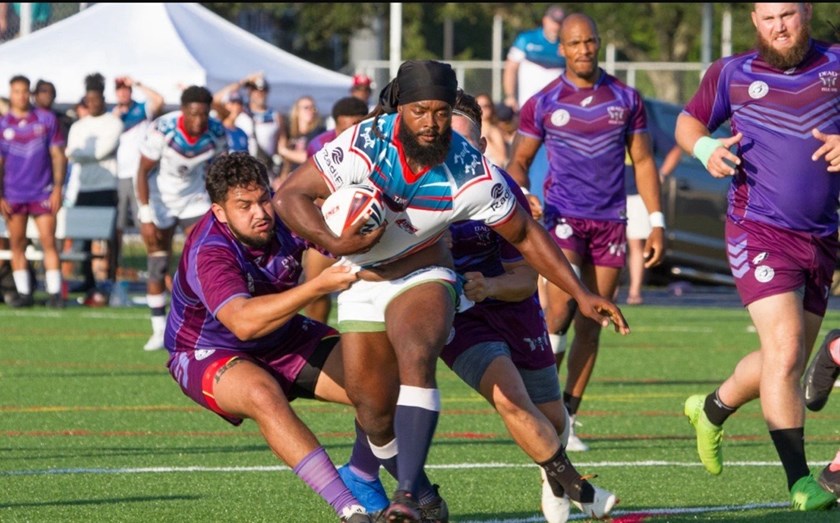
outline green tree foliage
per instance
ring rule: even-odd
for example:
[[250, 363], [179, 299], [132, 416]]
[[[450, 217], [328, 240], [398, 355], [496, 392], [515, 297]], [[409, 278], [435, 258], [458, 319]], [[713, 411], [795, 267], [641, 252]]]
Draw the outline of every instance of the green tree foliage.
[[[568, 12], [583, 12], [593, 17], [598, 25], [604, 46], [614, 44], [618, 60], [641, 62], [699, 62], [701, 54], [702, 3], [559, 3]], [[492, 29], [494, 15], [500, 15], [503, 21], [503, 56], [519, 32], [538, 26], [549, 3], [403, 3], [402, 59], [443, 58], [444, 22], [448, 18], [454, 25], [453, 60], [492, 60]], [[242, 10], [266, 12], [275, 22], [277, 29], [273, 43], [305, 59], [329, 68], [334, 68], [335, 41], [339, 41], [344, 51], [344, 64], [350, 59], [346, 55], [347, 43], [356, 30], [370, 26], [377, 17], [382, 21], [385, 44], [379, 55], [388, 58], [389, 3], [209, 3], [204, 5], [234, 23]], [[726, 8], [732, 12], [732, 48], [736, 53], [753, 47], [755, 38], [750, 16], [753, 3], [714, 3], [712, 58], [721, 56], [721, 19]], [[645, 94], [682, 102], [696, 87], [699, 75], [659, 71], [640, 76], [637, 85]], [[836, 3], [814, 3], [813, 37], [834, 42], [840, 39], [831, 24], [840, 25], [840, 14]]]

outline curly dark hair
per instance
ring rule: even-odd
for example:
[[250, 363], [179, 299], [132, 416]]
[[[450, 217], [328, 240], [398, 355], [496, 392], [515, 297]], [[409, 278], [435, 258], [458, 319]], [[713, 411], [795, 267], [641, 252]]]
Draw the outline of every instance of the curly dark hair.
[[84, 80], [85, 92], [89, 92], [94, 91], [94, 92], [103, 93], [105, 88], [105, 79], [103, 75], [99, 73], [93, 73], [86, 76]]
[[264, 164], [249, 154], [244, 152], [222, 154], [212, 162], [206, 177], [205, 186], [212, 202], [222, 205], [227, 198], [229, 189], [239, 187], [246, 188], [256, 186], [269, 190], [270, 185], [267, 170]]
[[191, 103], [200, 103], [207, 104], [208, 106], [212, 104], [213, 98], [212, 94], [206, 87], [192, 85], [188, 87], [182, 92], [181, 99], [181, 107], [185, 106]]

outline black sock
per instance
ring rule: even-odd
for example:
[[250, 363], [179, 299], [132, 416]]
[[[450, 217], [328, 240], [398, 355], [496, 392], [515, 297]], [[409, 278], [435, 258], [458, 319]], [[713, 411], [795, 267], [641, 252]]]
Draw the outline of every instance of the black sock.
[[801, 478], [810, 474], [805, 455], [804, 444], [804, 427], [768, 431], [771, 437], [775, 446], [785, 471], [789, 490], [795, 482]]
[[704, 411], [710, 422], [719, 427], [723, 425], [727, 418], [737, 410], [737, 408], [730, 407], [724, 404], [718, 397], [718, 388], [712, 393], [711, 393], [705, 398]]
[[555, 496], [560, 497], [565, 493], [573, 500], [583, 503], [591, 503], [594, 499], [594, 489], [590, 483], [582, 478], [578, 472], [569, 460], [565, 452], [565, 449], [561, 446], [552, 458], [544, 462], [538, 464], [545, 470], [548, 482]]
[[570, 416], [574, 416], [578, 410], [582, 399], [581, 397], [572, 396], [571, 394], [564, 392], [563, 395], [563, 400], [567, 410]]

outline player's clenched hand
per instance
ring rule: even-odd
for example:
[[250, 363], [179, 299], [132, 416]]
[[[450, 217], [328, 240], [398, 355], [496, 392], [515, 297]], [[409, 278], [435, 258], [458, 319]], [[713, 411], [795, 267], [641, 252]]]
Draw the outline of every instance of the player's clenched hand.
[[386, 223], [370, 232], [366, 234], [362, 234], [362, 229], [366, 223], [367, 219], [360, 219], [345, 230], [333, 243], [328, 249], [331, 253], [337, 256], [341, 256], [365, 252], [369, 250], [380, 240], [386, 229]]
[[353, 267], [345, 265], [334, 265], [325, 269], [313, 280], [321, 294], [328, 294], [334, 292], [345, 290], [358, 279], [358, 271], [353, 269]]
[[530, 211], [533, 219], [539, 221], [542, 217], [543, 213], [543, 209], [542, 205], [540, 201], [534, 194], [529, 194], [526, 196], [530, 206]]
[[578, 298], [577, 302], [581, 313], [602, 325], [602, 327], [608, 327], [611, 321], [614, 325], [615, 331], [624, 334], [629, 334], [630, 330], [629, 325], [618, 307], [610, 301], [602, 297], [591, 293], [587, 293], [584, 298]]
[[489, 280], [480, 272], [474, 271], [476, 272], [468, 272], [464, 274], [466, 281], [463, 288], [465, 296], [469, 299], [477, 303], [483, 301], [487, 298], [492, 295], [492, 282]]

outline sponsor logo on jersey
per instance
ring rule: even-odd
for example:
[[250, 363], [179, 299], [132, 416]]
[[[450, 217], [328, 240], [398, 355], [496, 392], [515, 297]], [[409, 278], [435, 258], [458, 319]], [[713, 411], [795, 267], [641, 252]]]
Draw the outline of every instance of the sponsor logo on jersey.
[[837, 71], [823, 71], [819, 73], [820, 82], [822, 86], [821, 90], [824, 92], [837, 92], [838, 76], [840, 76]]
[[3, 137], [4, 139], [9, 141], [13, 140], [15, 136], [15, 131], [11, 128], [6, 128], [3, 133]]
[[572, 236], [573, 232], [572, 228], [569, 224], [564, 221], [562, 221], [556, 225], [554, 231], [556, 236], [561, 239], [567, 239]]
[[412, 225], [408, 219], [404, 218], [400, 218], [395, 221], [397, 226], [412, 235], [417, 233], [418, 229]]
[[761, 283], [766, 283], [770, 281], [774, 278], [775, 273], [774, 269], [766, 265], [762, 265], [755, 268], [754, 274], [757, 281]]
[[344, 155], [343, 149], [340, 147], [338, 147], [332, 151], [330, 155], [333, 162], [337, 165], [341, 163], [343, 161]]
[[748, 93], [751, 98], [756, 99], [760, 99], [767, 95], [769, 91], [769, 86], [763, 81], [755, 81], [750, 84], [748, 89]]
[[609, 124], [623, 124], [626, 120], [628, 110], [626, 107], [618, 106], [609, 106], [607, 110], [609, 117]]
[[203, 360], [212, 355], [215, 351], [215, 349], [199, 349], [195, 351], [194, 356], [195, 354], [195, 359], [199, 361]]
[[581, 101], [580, 104], [581, 107], [586, 107], [591, 104], [591, 103], [593, 100], [593, 96], [590, 95]]
[[491, 197], [493, 201], [491, 205], [492, 210], [497, 210], [501, 208], [512, 198], [512, 194], [509, 188], [506, 184], [496, 183], [491, 190]]
[[752, 261], [753, 265], [758, 265], [767, 258], [768, 254], [767, 252], [763, 252], [754, 257]]
[[570, 120], [570, 115], [568, 111], [564, 109], [558, 109], [552, 113], [550, 120], [553, 125], [557, 127], [561, 127], [566, 125]]

